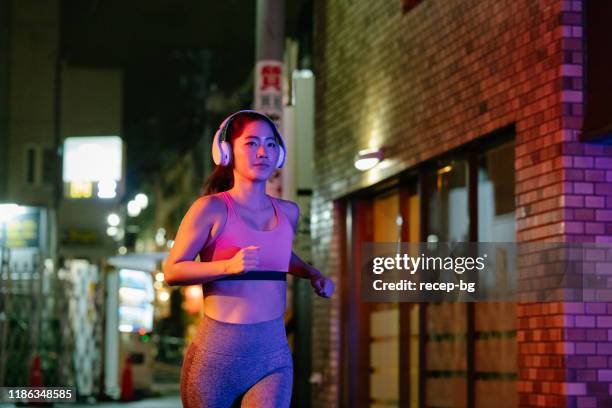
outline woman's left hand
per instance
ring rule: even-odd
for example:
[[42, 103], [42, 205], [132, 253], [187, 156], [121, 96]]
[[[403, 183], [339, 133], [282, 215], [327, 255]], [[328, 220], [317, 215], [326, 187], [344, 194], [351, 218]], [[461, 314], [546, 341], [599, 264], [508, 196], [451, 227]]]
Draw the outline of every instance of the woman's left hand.
[[316, 294], [319, 296], [327, 298], [331, 297], [335, 289], [335, 285], [331, 279], [326, 277], [322, 275], [319, 275], [311, 278], [310, 282]]

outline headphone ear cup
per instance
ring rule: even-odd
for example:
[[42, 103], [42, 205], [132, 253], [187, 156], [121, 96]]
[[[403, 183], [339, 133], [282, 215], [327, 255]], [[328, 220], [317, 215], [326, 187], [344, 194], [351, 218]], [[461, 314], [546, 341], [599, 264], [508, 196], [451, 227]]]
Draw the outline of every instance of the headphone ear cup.
[[218, 130], [215, 134], [212, 146], [212, 156], [213, 160], [216, 165], [224, 166], [228, 165], [231, 159], [231, 146], [225, 140], [219, 143], [219, 139], [221, 130]]
[[231, 147], [229, 143], [225, 141], [222, 141], [220, 145], [221, 161], [221, 165], [223, 166], [227, 166], [230, 162], [232, 158], [232, 154]]
[[219, 130], [215, 133], [212, 145], [212, 157], [215, 164], [216, 165], [220, 165], [220, 164], [222, 160], [222, 155], [220, 149], [219, 140], [219, 136], [220, 132]]
[[285, 151], [284, 147], [280, 146], [278, 159], [277, 162], [277, 168], [282, 168], [284, 164], [285, 158]]

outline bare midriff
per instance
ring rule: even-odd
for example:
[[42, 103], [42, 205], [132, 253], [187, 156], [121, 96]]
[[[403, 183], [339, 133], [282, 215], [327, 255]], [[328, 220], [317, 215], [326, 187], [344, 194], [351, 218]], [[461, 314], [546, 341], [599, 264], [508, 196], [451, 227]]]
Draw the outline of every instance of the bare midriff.
[[260, 281], [232, 281], [210, 282], [206, 284], [206, 290], [204, 294], [204, 313], [215, 320], [232, 323], [254, 323], [276, 319], [285, 313], [287, 281], [278, 281], [262, 280]]

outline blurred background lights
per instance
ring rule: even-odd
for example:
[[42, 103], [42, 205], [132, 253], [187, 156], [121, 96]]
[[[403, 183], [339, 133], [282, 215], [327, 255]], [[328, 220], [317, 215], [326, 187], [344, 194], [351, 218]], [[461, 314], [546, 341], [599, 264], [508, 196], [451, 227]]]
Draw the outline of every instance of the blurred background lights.
[[117, 232], [115, 236], [115, 240], [117, 241], [121, 241], [124, 238], [125, 234], [125, 229], [123, 228], [117, 228]]
[[139, 205], [140, 209], [145, 209], [148, 205], [148, 198], [145, 194], [141, 193], [140, 193], [135, 196], [135, 202]]
[[166, 244], [166, 240], [165, 238], [166, 234], [166, 230], [163, 228], [159, 228], [156, 233], [155, 238], [155, 243], [159, 246], [163, 246]]
[[132, 332], [133, 330], [133, 325], [127, 324], [120, 324], [119, 327], [119, 331], [122, 332]]
[[137, 217], [141, 212], [143, 210], [148, 207], [148, 197], [142, 193], [138, 193], [135, 198], [129, 201], [127, 205], [128, 215], [131, 217]]
[[167, 302], [170, 296], [168, 292], [166, 291], [160, 291], [158, 295], [158, 299], [162, 302]]
[[116, 227], [119, 225], [120, 221], [120, 217], [115, 213], [112, 213], [108, 215], [107, 219], [107, 223], [112, 227]]
[[132, 217], [135, 217], [139, 215], [141, 211], [141, 208], [139, 204], [134, 200], [132, 200], [128, 202], [127, 207], [128, 215]]
[[0, 204], [0, 222], [7, 222], [21, 215], [25, 214], [26, 208], [13, 203], [7, 204]]
[[113, 198], [117, 195], [116, 191], [117, 187], [117, 183], [113, 180], [103, 180], [98, 183], [98, 198]]

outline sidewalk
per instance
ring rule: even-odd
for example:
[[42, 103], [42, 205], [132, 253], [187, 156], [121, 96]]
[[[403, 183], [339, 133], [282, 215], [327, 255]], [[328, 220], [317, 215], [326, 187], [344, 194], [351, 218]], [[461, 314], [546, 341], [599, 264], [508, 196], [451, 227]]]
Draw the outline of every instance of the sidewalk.
[[[179, 394], [180, 388], [180, 366], [158, 362], [155, 362], [153, 369], [153, 383], [150, 390], [154, 396], [131, 402], [111, 401], [96, 402], [92, 403], [82, 402], [73, 402], [53, 403], [52, 408], [76, 408], [87, 407], [116, 408], [120, 407], [129, 408], [182, 408]], [[0, 402], [0, 408], [14, 408], [17, 406], [12, 403]]]
[[[56, 403], [51, 406], [54, 408], [83, 408], [87, 407], [91, 408], [95, 407], [96, 408], [181, 408], [182, 406], [179, 394], [174, 395], [166, 395], [154, 398], [148, 398], [132, 402], [121, 402], [117, 401], [113, 402], [100, 402], [91, 404], [83, 403]], [[15, 408], [17, 405], [6, 403], [0, 403], [0, 408]]]
[[77, 408], [85, 407], [108, 408], [181, 408], [182, 406], [179, 394], [175, 395], [167, 395], [156, 398], [149, 398], [138, 401], [126, 403], [127, 402], [104, 402], [92, 404], [73, 403], [59, 404], [55, 404], [54, 407], [61, 408]]

